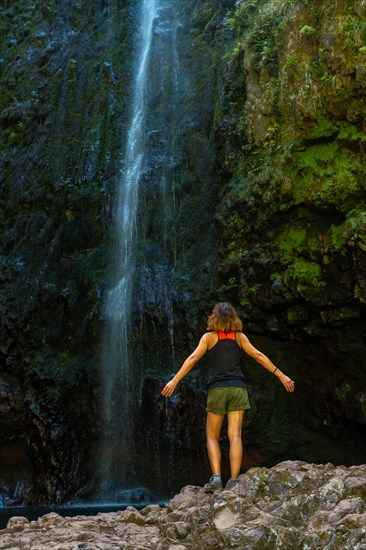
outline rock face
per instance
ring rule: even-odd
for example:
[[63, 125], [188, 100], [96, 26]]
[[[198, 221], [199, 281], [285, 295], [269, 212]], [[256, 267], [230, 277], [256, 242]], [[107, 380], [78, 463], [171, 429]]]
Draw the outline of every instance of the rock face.
[[[0, 393], [0, 421], [6, 432], [1, 439], [1, 452], [6, 453], [16, 436], [28, 457], [26, 478], [33, 481], [23, 496], [31, 500], [55, 501], [65, 498], [68, 491], [72, 493], [88, 479], [90, 448], [95, 435], [97, 398], [95, 368], [95, 345], [90, 344], [100, 332], [98, 309], [107, 261], [105, 250], [109, 232], [110, 203], [117, 160], [113, 147], [109, 149], [109, 133], [122, 117], [120, 112], [113, 115], [114, 108], [124, 110], [126, 105], [119, 95], [111, 68], [116, 56], [121, 58], [112, 45], [124, 43], [126, 25], [117, 23], [125, 12], [126, 3], [89, 5], [86, 15], [83, 2], [66, 2], [62, 6], [21, 0], [4, 3], [1, 17], [2, 75], [0, 162], [1, 166], [0, 189], [1, 202], [5, 207], [0, 216], [1, 249], [0, 253], [1, 309], [0, 342], [0, 377], [8, 389]], [[4, 498], [15, 499], [16, 483], [8, 468], [18, 465], [18, 480], [25, 480], [23, 464], [14, 454], [11, 460], [0, 461], [0, 479], [4, 479]], [[119, 64], [119, 82], [128, 78]], [[112, 40], [106, 29], [117, 33]], [[95, 56], [96, 49], [102, 53], [98, 61]], [[18, 490], [16, 498], [23, 499]]]
[[139, 511], [131, 507], [122, 512], [99, 514], [95, 517], [78, 516], [74, 518], [62, 517], [52, 512], [36, 521], [29, 522], [26, 518], [16, 517], [10, 519], [6, 528], [0, 534], [0, 550], [15, 550], [21, 548], [40, 550], [51, 547], [55, 550], [97, 549], [102, 550], [130, 549], [173, 550], [213, 550], [235, 548], [241, 549], [274, 550], [278, 548], [291, 549], [303, 549], [352, 550], [365, 548], [366, 532], [366, 465], [347, 468], [288, 461], [271, 468], [253, 468], [240, 477], [240, 481], [234, 490], [224, 490], [216, 495], [206, 495], [201, 487], [187, 486], [163, 508], [156, 505], [151, 505]]
[[[221, 298], [233, 302], [237, 307], [252, 341], [298, 382], [296, 398], [288, 408], [278, 389], [254, 369], [248, 371], [258, 409], [264, 412], [275, 407], [281, 411], [255, 427], [257, 442], [275, 454], [283, 451], [310, 461], [324, 461], [314, 454], [321, 448], [342, 463], [346, 458], [336, 440], [346, 440], [351, 462], [361, 461], [365, 452], [364, 439], [361, 434], [365, 424], [365, 371], [356, 365], [365, 363], [365, 219], [366, 214], [365, 163], [365, 80], [360, 77], [366, 69], [365, 44], [365, 4], [359, 1], [338, 3], [331, 10], [327, 1], [295, 2], [238, 2], [226, 21], [224, 34], [232, 39], [225, 62], [221, 64], [222, 86], [217, 105], [217, 135], [222, 178], [227, 180], [217, 218], [219, 226]], [[292, 442], [277, 437], [284, 422], [292, 426]], [[309, 446], [306, 441], [320, 440], [322, 444]]]
[[[91, 2], [81, 0], [45, 5], [44, 1], [18, 0], [4, 2], [1, 20], [1, 93], [0, 180], [0, 199], [5, 208], [0, 214], [0, 314], [0, 378], [7, 390], [0, 390], [1, 456], [6, 456], [17, 435], [23, 454], [27, 453], [27, 483], [34, 477], [23, 497], [29, 502], [57, 502], [66, 500], [89, 481], [94, 470], [100, 415], [99, 403], [99, 366], [103, 324], [102, 299], [111, 279], [109, 261], [113, 238], [115, 191], [119, 181], [129, 107], [133, 99], [131, 58], [138, 16], [135, 0]], [[135, 372], [170, 370], [173, 352], [187, 347], [187, 334], [176, 327], [201, 307], [209, 292], [198, 292], [201, 284], [207, 289], [211, 285], [213, 265], [216, 255], [214, 216], [217, 200], [212, 177], [212, 125], [214, 109], [215, 74], [212, 65], [214, 31], [226, 8], [220, 0], [207, 3], [183, 0], [176, 26], [176, 46], [180, 52], [167, 55], [157, 48], [154, 66], [170, 66], [176, 54], [182, 74], [173, 66], [174, 81], [166, 85], [164, 71], [156, 71], [155, 80], [161, 80], [161, 87], [149, 100], [151, 151], [146, 163], [138, 223], [142, 235], [135, 303]], [[9, 459], [0, 462], [0, 492], [7, 503], [22, 498], [9, 471]], [[163, 181], [174, 184], [174, 198], [162, 207]], [[169, 265], [160, 250], [162, 240], [169, 240]], [[25, 481], [23, 462], [18, 461], [18, 479]], [[151, 130], [169, 127], [169, 138]]]
[[9, 376], [5, 380], [0, 377], [0, 439], [2, 443], [7, 442], [0, 447], [0, 464], [6, 464], [7, 474], [6, 479], [0, 481], [0, 499], [3, 505], [15, 505], [21, 503], [32, 485], [32, 480], [33, 468], [27, 455], [25, 442], [23, 437], [24, 415], [24, 408], [22, 395], [17, 380]]

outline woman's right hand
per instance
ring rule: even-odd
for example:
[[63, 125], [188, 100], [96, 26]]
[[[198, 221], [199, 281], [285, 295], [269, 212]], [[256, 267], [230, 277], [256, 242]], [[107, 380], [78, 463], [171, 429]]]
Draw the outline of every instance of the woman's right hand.
[[166, 397], [170, 397], [174, 392], [176, 388], [177, 384], [174, 380], [175, 379], [171, 379], [166, 385], [160, 394]]
[[278, 377], [280, 381], [288, 392], [293, 392], [295, 389], [295, 382], [287, 376], [285, 374], [281, 373]]

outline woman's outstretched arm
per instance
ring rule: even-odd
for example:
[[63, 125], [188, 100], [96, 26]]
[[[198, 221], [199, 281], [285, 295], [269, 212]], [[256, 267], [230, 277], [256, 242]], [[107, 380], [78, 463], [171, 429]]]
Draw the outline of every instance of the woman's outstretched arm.
[[207, 338], [205, 333], [200, 340], [199, 344], [189, 357], [185, 360], [180, 369], [176, 374], [166, 385], [162, 391], [161, 394], [166, 397], [170, 397], [174, 392], [179, 381], [189, 372], [202, 356], [206, 353], [207, 349]]
[[272, 363], [269, 358], [257, 349], [252, 345], [247, 337], [242, 333], [240, 333], [240, 337], [238, 339], [242, 348], [246, 353], [278, 378], [288, 392], [293, 392], [295, 388], [295, 383]]

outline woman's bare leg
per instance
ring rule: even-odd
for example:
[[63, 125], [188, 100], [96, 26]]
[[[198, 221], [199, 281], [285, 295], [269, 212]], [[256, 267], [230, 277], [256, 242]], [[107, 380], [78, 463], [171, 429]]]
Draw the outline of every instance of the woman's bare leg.
[[221, 475], [221, 451], [219, 443], [219, 439], [222, 425], [224, 417], [224, 414], [207, 413], [206, 427], [207, 449], [209, 459], [212, 472], [213, 475]]
[[242, 435], [242, 426], [244, 414], [244, 410], [234, 411], [228, 412], [228, 436], [230, 443], [230, 454], [229, 452], [230, 461], [231, 477], [235, 478], [239, 475], [241, 467], [243, 454]]

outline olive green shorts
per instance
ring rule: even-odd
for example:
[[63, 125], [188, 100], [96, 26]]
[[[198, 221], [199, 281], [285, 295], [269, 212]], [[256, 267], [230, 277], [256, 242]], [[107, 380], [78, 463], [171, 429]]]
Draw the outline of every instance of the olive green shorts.
[[251, 408], [246, 388], [234, 386], [226, 386], [224, 387], [216, 387], [209, 390], [208, 395], [206, 411], [217, 414], [224, 414], [228, 412], [240, 410], [246, 410]]

